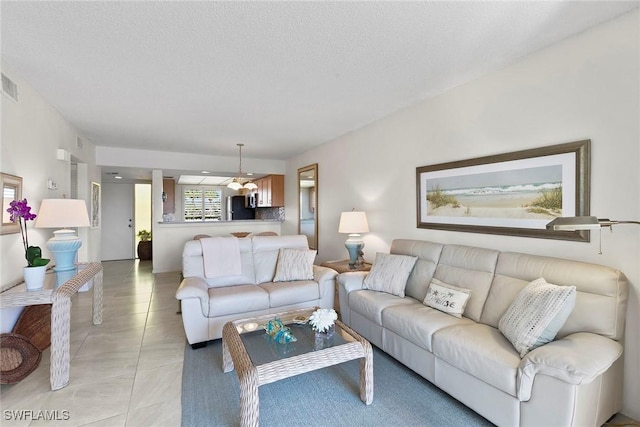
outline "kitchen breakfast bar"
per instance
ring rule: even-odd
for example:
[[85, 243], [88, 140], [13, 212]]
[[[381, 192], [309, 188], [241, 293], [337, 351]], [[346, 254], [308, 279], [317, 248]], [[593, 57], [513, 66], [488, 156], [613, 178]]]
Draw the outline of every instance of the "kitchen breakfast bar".
[[211, 221], [185, 222], [159, 222], [154, 224], [152, 232], [153, 256], [153, 273], [181, 271], [182, 267], [182, 252], [184, 245], [188, 240], [192, 240], [194, 236], [201, 234], [212, 236], [227, 236], [237, 232], [248, 232], [254, 235], [263, 232], [274, 232], [280, 235], [281, 231], [282, 220], [260, 219], [254, 220]]

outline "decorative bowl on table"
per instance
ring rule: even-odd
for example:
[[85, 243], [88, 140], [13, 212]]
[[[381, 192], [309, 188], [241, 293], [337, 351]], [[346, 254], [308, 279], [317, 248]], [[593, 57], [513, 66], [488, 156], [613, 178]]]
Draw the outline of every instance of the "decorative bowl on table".
[[231, 234], [236, 237], [239, 238], [243, 238], [252, 233], [250, 232], [233, 232], [229, 234]]

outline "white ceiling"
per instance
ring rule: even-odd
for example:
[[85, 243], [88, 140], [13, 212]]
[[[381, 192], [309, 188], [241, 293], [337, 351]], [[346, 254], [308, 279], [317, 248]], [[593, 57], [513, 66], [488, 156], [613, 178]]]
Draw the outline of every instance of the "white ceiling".
[[324, 2], [50, 1], [1, 1], [2, 61], [49, 101], [95, 145], [235, 156], [238, 142], [245, 142], [244, 157], [282, 160], [368, 124], [388, 114], [488, 73], [546, 46], [638, 7], [638, 2], [593, 1], [587, 2], [546, 1], [542, 2]]

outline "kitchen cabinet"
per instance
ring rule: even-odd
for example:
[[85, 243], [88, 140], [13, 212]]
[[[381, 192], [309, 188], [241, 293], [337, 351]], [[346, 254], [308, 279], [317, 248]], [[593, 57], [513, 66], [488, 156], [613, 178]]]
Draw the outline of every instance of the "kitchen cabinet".
[[255, 180], [254, 182], [258, 187], [255, 191], [258, 197], [257, 207], [279, 207], [284, 206], [284, 175], [268, 175], [268, 176]]
[[172, 179], [163, 179], [163, 214], [175, 213], [175, 181]]

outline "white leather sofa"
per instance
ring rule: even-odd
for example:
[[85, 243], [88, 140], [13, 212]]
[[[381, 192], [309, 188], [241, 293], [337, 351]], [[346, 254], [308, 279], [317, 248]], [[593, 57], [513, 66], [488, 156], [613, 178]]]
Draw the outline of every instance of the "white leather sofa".
[[[599, 426], [621, 409], [623, 374], [621, 339], [623, 335], [628, 289], [627, 280], [621, 272], [604, 266], [554, 258], [413, 240], [394, 240], [390, 253], [418, 257], [407, 282], [404, 298], [363, 288], [364, 272], [349, 272], [338, 276], [340, 310], [343, 321], [374, 344], [467, 406], [499, 426]], [[498, 328], [499, 320], [521, 289], [541, 276], [551, 284], [577, 286], [575, 307], [554, 341], [530, 351], [522, 358]], [[462, 318], [457, 318], [424, 305], [423, 301], [432, 278], [472, 290]]]
[[273, 283], [280, 248], [301, 249], [308, 249], [308, 241], [305, 235], [289, 235], [287, 236], [258, 236], [239, 239], [242, 272], [240, 276], [223, 277], [213, 279], [205, 278], [202, 248], [199, 240], [189, 241], [185, 244], [183, 252], [183, 278], [175, 297], [180, 300], [184, 328], [189, 343], [195, 348], [204, 346], [210, 340], [221, 338], [223, 325], [231, 320], [248, 317], [316, 306], [324, 308], [333, 308], [334, 301], [336, 272], [331, 269], [314, 265], [313, 270], [314, 276], [313, 280], [307, 280]]

